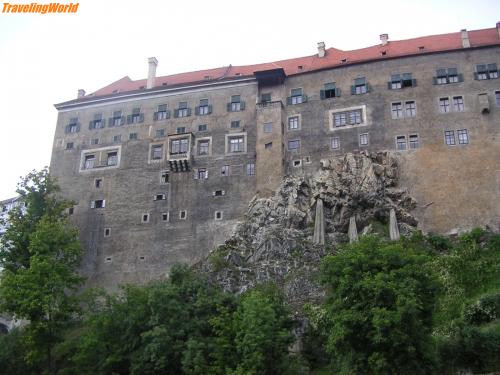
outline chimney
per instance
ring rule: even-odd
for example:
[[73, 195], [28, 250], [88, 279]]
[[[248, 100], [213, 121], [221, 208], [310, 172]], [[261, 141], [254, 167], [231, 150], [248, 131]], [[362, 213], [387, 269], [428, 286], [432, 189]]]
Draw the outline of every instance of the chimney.
[[79, 88], [77, 98], [81, 98], [84, 97], [86, 92], [84, 91], [86, 90], [80, 89]]
[[387, 45], [389, 36], [387, 35], [389, 34], [380, 34], [380, 39], [381, 43], [383, 46]]
[[462, 47], [465, 48], [470, 48], [470, 43], [468, 33], [466, 29], [462, 29], [461, 32]]
[[322, 58], [323, 57], [326, 55], [325, 44], [324, 42], [319, 42], [317, 43], [318, 49], [318, 57]]
[[149, 57], [148, 60], [149, 67], [148, 74], [147, 84], [146, 88], [149, 89], [153, 87], [155, 82], [156, 73], [156, 69], [158, 64], [158, 60], [154, 57]]
[[500, 39], [500, 22], [497, 22], [496, 24], [496, 28]]

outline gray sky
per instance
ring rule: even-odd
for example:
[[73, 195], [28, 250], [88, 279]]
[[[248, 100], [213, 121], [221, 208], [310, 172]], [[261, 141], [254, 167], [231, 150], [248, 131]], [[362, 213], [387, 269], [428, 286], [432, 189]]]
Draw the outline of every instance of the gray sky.
[[391, 1], [361, 0], [356, 1], [312, 0], [193, 1], [129, 0], [81, 0], [77, 14], [0, 14], [0, 106], [1, 110], [0, 133], [0, 200], [14, 196], [19, 176], [49, 164], [57, 113], [52, 104], [75, 98], [79, 87], [92, 92], [126, 75], [134, 79], [146, 78], [147, 72], [147, 57], [156, 56], [159, 61], [157, 76], [228, 65], [250, 64], [315, 54], [317, 42], [324, 41], [328, 47], [350, 50], [379, 43], [379, 34], [388, 33], [391, 40], [458, 31], [463, 28], [472, 29], [492, 28], [500, 18], [500, 0], [466, 0], [444, 1], [435, 0]]

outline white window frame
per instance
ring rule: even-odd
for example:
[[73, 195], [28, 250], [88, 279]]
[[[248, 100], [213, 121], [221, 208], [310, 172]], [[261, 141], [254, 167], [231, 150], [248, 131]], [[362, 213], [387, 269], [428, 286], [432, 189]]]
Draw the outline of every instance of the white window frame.
[[[358, 135], [358, 142], [360, 147], [365, 147], [369, 146], [370, 142], [369, 141], [369, 133], [362, 133]], [[362, 144], [361, 141], [361, 137], [366, 135], [366, 140], [367, 140], [366, 144]]]
[[[247, 153], [247, 132], [240, 132], [238, 133], [230, 133], [225, 135], [225, 154], [226, 156], [233, 155], [243, 155]], [[236, 137], [242, 137], [243, 139], [243, 150], [238, 152], [231, 152], [230, 149], [230, 139], [234, 138], [238, 138]]]
[[[332, 110], [328, 111], [328, 125], [330, 131], [342, 131], [343, 129], [347, 129], [363, 127], [370, 126], [370, 123], [368, 122], [367, 109], [367, 105], [362, 105], [360, 106], [346, 107]], [[349, 124], [348, 114], [346, 114], [346, 124], [342, 126], [337, 127], [335, 126], [334, 117], [335, 114], [345, 112], [355, 111], [356, 110], [361, 110], [361, 124], [352, 124], [354, 125]]]

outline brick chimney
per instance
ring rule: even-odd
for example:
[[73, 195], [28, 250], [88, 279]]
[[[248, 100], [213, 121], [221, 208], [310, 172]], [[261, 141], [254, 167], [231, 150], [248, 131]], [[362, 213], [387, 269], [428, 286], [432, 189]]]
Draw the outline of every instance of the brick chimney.
[[149, 89], [153, 87], [155, 83], [156, 73], [156, 69], [158, 64], [158, 60], [154, 57], [149, 57], [148, 60], [149, 68], [148, 73], [147, 84], [146, 88]]
[[84, 97], [86, 92], [84, 91], [86, 90], [80, 89], [79, 88], [77, 98], [81, 98]]
[[317, 43], [318, 53], [318, 57], [322, 58], [323, 57], [326, 55], [325, 44], [324, 42], [319, 42]]
[[461, 32], [462, 47], [465, 48], [470, 48], [470, 42], [468, 34], [468, 32], [466, 29], [462, 29]]
[[389, 34], [380, 34], [380, 39], [381, 43], [383, 46], [387, 45], [389, 36], [387, 35]]

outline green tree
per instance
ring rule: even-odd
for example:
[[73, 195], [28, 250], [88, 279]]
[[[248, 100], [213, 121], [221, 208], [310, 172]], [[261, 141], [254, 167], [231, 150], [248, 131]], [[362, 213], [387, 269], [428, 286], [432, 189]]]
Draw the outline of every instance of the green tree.
[[27, 361], [33, 365], [38, 364], [46, 372], [51, 373], [55, 372], [52, 352], [55, 344], [62, 340], [62, 333], [66, 325], [79, 310], [75, 291], [83, 280], [75, 271], [80, 261], [81, 251], [77, 230], [68, 223], [64, 210], [70, 203], [56, 198], [57, 186], [46, 168], [39, 172], [32, 172], [20, 182], [18, 190], [24, 207], [16, 209], [10, 215], [10, 225], [2, 238], [0, 256], [0, 267], [4, 268], [0, 277], [0, 310], [13, 314], [17, 318], [29, 321], [23, 336], [27, 346]]
[[433, 371], [435, 349], [431, 337], [433, 311], [437, 288], [437, 284], [428, 266], [429, 258], [426, 250], [419, 250], [417, 245], [403, 246], [404, 241], [387, 243], [376, 237], [361, 237], [359, 242], [347, 246], [340, 251], [338, 255], [326, 257], [322, 264], [322, 280], [329, 290], [326, 306], [329, 321], [327, 350], [332, 356], [332, 361], [337, 372], [345, 374], [427, 374]]

